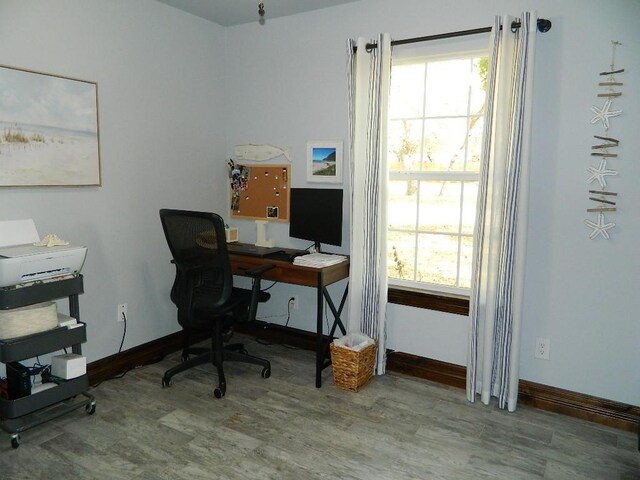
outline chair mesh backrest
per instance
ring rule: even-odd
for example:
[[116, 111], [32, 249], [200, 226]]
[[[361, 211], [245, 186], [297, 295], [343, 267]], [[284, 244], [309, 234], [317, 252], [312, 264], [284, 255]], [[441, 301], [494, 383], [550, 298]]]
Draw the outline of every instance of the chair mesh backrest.
[[[214, 213], [161, 209], [160, 215], [166, 239], [174, 261], [178, 269], [175, 283], [170, 296], [179, 309], [189, 309], [189, 305], [183, 303], [190, 298], [200, 295], [205, 295], [221, 304], [227, 301], [231, 294], [233, 281], [226, 243], [224, 222], [220, 216]], [[186, 278], [180, 273], [182, 268], [195, 264], [206, 265], [206, 270], [191, 278]], [[193, 287], [192, 293], [186, 290], [189, 284]], [[183, 315], [189, 316], [187, 311], [183, 311]], [[184, 321], [188, 321], [187, 317], [182, 316]]]

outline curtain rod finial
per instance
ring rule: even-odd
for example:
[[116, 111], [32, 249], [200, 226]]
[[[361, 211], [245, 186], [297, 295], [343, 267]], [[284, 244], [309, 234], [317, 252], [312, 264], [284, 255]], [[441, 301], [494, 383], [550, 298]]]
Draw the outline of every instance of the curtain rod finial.
[[547, 19], [538, 19], [537, 24], [538, 29], [541, 33], [545, 33], [549, 31], [551, 29], [552, 25], [551, 21]]

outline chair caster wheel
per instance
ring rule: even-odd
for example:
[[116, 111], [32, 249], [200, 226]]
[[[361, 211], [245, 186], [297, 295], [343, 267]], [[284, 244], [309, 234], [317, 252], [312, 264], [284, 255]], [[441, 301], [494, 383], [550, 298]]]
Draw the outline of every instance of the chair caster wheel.
[[20, 446], [20, 436], [17, 434], [16, 434], [12, 436], [11, 440], [11, 444], [12, 448], [16, 449], [17, 448]]
[[270, 367], [264, 367], [262, 371], [261, 372], [261, 377], [267, 379], [265, 378], [269, 378], [271, 375], [271, 371]]
[[225, 394], [225, 389], [223, 388], [217, 388], [214, 390], [214, 394], [215, 398], [219, 399], [223, 397]]
[[162, 386], [163, 388], [168, 387], [171, 385], [171, 380], [163, 376], [162, 381]]
[[94, 414], [96, 410], [96, 406], [95, 402], [94, 402], [87, 404], [85, 407], [86, 412], [88, 415], [92, 415]]

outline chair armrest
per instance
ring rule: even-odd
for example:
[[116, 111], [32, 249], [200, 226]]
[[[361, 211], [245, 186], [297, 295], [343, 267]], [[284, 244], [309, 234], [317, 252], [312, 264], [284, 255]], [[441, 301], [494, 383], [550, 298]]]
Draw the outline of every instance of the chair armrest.
[[248, 321], [252, 322], [255, 321], [257, 309], [258, 299], [260, 293], [260, 289], [262, 276], [265, 272], [273, 268], [275, 268], [275, 264], [266, 264], [246, 271], [245, 274], [253, 278], [252, 283], [252, 292], [248, 317]]
[[274, 268], [275, 268], [275, 264], [266, 264], [261, 266], [247, 270], [242, 274], [244, 274], [251, 277], [257, 278], [261, 278], [265, 272]]

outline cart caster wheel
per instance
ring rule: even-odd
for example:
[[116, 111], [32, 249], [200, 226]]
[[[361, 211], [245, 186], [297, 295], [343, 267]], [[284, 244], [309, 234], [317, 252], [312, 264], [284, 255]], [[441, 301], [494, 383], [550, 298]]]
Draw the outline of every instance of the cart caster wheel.
[[13, 435], [11, 439], [11, 444], [12, 448], [17, 449], [20, 445], [20, 437], [17, 433], [16, 435]]
[[214, 391], [214, 394], [215, 398], [219, 399], [223, 397], [225, 395], [225, 391], [224, 390], [220, 388], [216, 388]]
[[221, 385], [213, 391], [213, 396], [217, 398], [221, 398], [224, 397], [224, 394], [227, 393], [227, 386], [225, 385]]
[[163, 376], [162, 381], [162, 386], [163, 388], [168, 387], [171, 385], [171, 380]]
[[265, 378], [269, 378], [271, 375], [271, 371], [270, 367], [264, 367], [262, 371], [261, 372], [261, 377], [267, 379]]
[[87, 414], [89, 415], [93, 415], [95, 413], [96, 409], [96, 405], [93, 401], [92, 403], [86, 405], [85, 409]]

